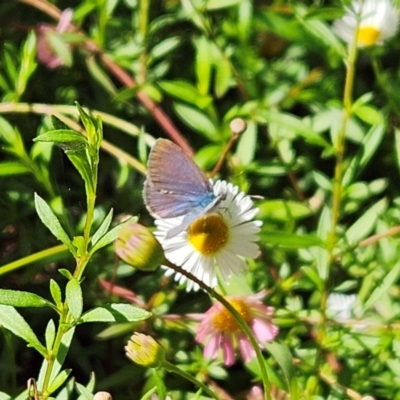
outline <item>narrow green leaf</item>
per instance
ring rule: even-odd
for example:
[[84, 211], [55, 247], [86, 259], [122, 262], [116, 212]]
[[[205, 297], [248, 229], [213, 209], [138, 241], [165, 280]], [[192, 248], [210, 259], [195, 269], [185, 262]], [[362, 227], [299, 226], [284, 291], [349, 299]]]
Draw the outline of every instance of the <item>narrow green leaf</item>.
[[316, 270], [310, 267], [304, 266], [300, 268], [308, 278], [315, 284], [317, 288], [322, 289], [323, 287], [324, 282], [323, 281], [318, 274]]
[[93, 395], [91, 391], [86, 388], [81, 384], [77, 382], [76, 381], [76, 386], [78, 393], [79, 391], [80, 397], [79, 395], [79, 400], [93, 400]]
[[58, 271], [60, 274], [69, 280], [73, 279], [73, 276], [69, 270], [62, 268], [61, 267]]
[[108, 214], [97, 231], [94, 233], [91, 241], [94, 246], [107, 232], [111, 224], [113, 215], [113, 209], [110, 209], [109, 213]]
[[262, 230], [261, 235], [263, 242], [267, 245], [276, 245], [281, 246], [287, 248], [305, 248], [313, 246], [325, 246], [321, 239], [314, 235], [300, 235], [292, 233], [284, 232], [280, 231]]
[[265, 200], [258, 204], [259, 211], [257, 216], [262, 219], [269, 219], [281, 221], [287, 221], [300, 219], [308, 217], [312, 215], [312, 211], [309, 206], [303, 203], [293, 201], [275, 200]]
[[66, 153], [71, 152], [77, 152], [85, 149], [88, 145], [86, 138], [80, 134], [72, 130], [68, 129], [57, 129], [48, 131], [37, 136], [33, 141], [44, 142], [50, 142], [54, 143], [63, 149]]
[[217, 128], [208, 116], [194, 108], [180, 103], [175, 103], [174, 106], [175, 111], [180, 118], [181, 118], [183, 122], [196, 131], [200, 133], [212, 141], [216, 141], [221, 135]]
[[383, 198], [363, 213], [361, 217], [347, 230], [346, 235], [347, 242], [351, 245], [355, 245], [356, 244], [370, 234], [375, 226], [378, 219], [383, 213], [387, 207], [387, 199]]
[[323, 147], [323, 148], [330, 149], [331, 145], [320, 135], [314, 131], [297, 117], [291, 114], [278, 112], [271, 110], [267, 111], [262, 109], [259, 114], [266, 122], [271, 123], [275, 123], [291, 131], [295, 134], [304, 138], [308, 143]]
[[35, 193], [35, 206], [39, 217], [44, 225], [51, 231], [53, 235], [63, 243], [69, 250], [73, 255], [76, 255], [76, 250], [72, 244], [70, 239], [62, 227], [58, 219], [53, 212], [49, 206], [40, 196]]
[[73, 369], [67, 369], [62, 371], [55, 377], [55, 378], [50, 385], [48, 389], [48, 393], [51, 394], [54, 392], [66, 381], [72, 370]]
[[360, 119], [369, 124], [374, 125], [381, 124], [384, 122], [384, 118], [382, 113], [377, 109], [374, 107], [370, 105], [362, 105], [353, 110], [354, 114], [358, 116]]
[[398, 279], [400, 275], [400, 263], [397, 263], [386, 276], [383, 280], [381, 284], [372, 292], [370, 297], [366, 301], [363, 307], [364, 312], [375, 305], [379, 300], [382, 296], [388, 293], [390, 288]]
[[[313, 247], [308, 250], [314, 255], [317, 269], [319, 275], [322, 280], [326, 279], [328, 275], [329, 265], [329, 255], [327, 249], [322, 247]], [[330, 231], [331, 223], [331, 211], [328, 207], [324, 207], [319, 220], [318, 225], [317, 235], [323, 242], [327, 239]]]
[[232, 83], [233, 79], [232, 74], [232, 68], [229, 59], [225, 55], [221, 54], [221, 59], [216, 63], [215, 68], [215, 92], [217, 97], [220, 98], [224, 96], [230, 87]]
[[86, 193], [92, 193], [94, 189], [93, 190], [93, 185], [91, 165], [88, 160], [86, 154], [87, 153], [83, 151], [73, 152], [68, 151], [66, 153], [69, 159], [81, 176], [85, 184], [86, 189]]
[[53, 299], [57, 307], [59, 308], [62, 302], [62, 297], [61, 290], [58, 284], [55, 280], [51, 279], [50, 282], [50, 291]]
[[111, 304], [93, 309], [83, 314], [78, 323], [95, 322], [132, 322], [141, 321], [149, 318], [152, 314], [149, 312], [140, 308], [134, 306], [130, 304], [117, 303], [115, 304]]
[[252, 121], [247, 122], [247, 128], [245, 132], [241, 136], [237, 147], [236, 154], [240, 160], [243, 165], [248, 166], [254, 159], [257, 143], [257, 129], [256, 124]]
[[174, 81], [160, 81], [158, 84], [164, 92], [178, 99], [194, 105], [200, 108], [205, 108], [209, 106], [212, 102], [211, 96], [205, 95], [201, 95], [197, 88], [185, 81], [181, 80]]
[[[70, 329], [63, 335], [60, 348], [57, 354], [57, 357], [54, 363], [50, 379], [50, 384], [60, 372], [71, 344], [72, 339], [75, 331], [75, 327]], [[39, 373], [38, 382], [38, 387], [40, 391], [43, 386], [43, 382], [46, 374], [48, 363], [46, 359], [44, 359]]]
[[69, 129], [57, 129], [53, 130], [50, 130], [37, 136], [37, 137], [32, 140], [36, 141], [62, 143], [76, 142], [81, 144], [85, 147], [87, 144], [86, 138], [77, 132]]
[[362, 146], [359, 150], [356, 156], [352, 159], [350, 164], [346, 170], [343, 179], [342, 183], [344, 187], [348, 186], [351, 183], [360, 175], [368, 164], [370, 160], [376, 152], [384, 136], [385, 132], [385, 127], [384, 123], [379, 125], [375, 125], [371, 127], [367, 134], [364, 135], [362, 141]]
[[68, 305], [70, 311], [75, 320], [76, 320], [81, 316], [83, 308], [83, 297], [81, 287], [79, 281], [74, 278], [67, 283], [66, 290], [66, 298]]
[[54, 343], [55, 338], [56, 334], [56, 330], [54, 322], [52, 319], [50, 319], [46, 327], [45, 336], [46, 347], [48, 350], [50, 352]]
[[291, 398], [295, 399], [299, 398], [298, 385], [297, 386], [296, 373], [293, 358], [287, 346], [282, 341], [281, 343], [275, 342], [270, 342], [265, 344], [266, 349], [272, 354], [274, 358], [280, 366], [283, 372], [287, 382], [288, 387], [290, 392]]
[[230, 7], [234, 6], [239, 4], [241, 0], [208, 0], [206, 3], [206, 9], [210, 11], [211, 10], [215, 10]]
[[24, 174], [32, 172], [31, 171], [28, 167], [16, 161], [8, 161], [4, 162], [0, 162], [0, 177], [12, 176], [17, 175]]
[[117, 226], [116, 226], [99, 239], [99, 240], [93, 247], [90, 252], [90, 254], [92, 254], [101, 248], [104, 247], [113, 242], [117, 239], [122, 228], [131, 223], [132, 223], [136, 222], [138, 218], [136, 217], [132, 217]]
[[26, 341], [29, 345], [37, 350], [43, 357], [47, 357], [47, 349], [42, 345], [37, 337], [31, 328], [22, 316], [18, 312], [14, 307], [6, 305], [0, 305], [0, 325], [9, 330], [17, 336], [21, 338]]
[[193, 41], [196, 49], [195, 69], [197, 80], [197, 85], [199, 92], [203, 95], [208, 95], [210, 86], [213, 61], [210, 48], [210, 44], [208, 40], [203, 35]]
[[51, 303], [45, 299], [33, 293], [22, 291], [4, 289], [0, 289], [0, 304], [7, 305], [15, 307], [44, 307], [48, 306], [53, 307]]

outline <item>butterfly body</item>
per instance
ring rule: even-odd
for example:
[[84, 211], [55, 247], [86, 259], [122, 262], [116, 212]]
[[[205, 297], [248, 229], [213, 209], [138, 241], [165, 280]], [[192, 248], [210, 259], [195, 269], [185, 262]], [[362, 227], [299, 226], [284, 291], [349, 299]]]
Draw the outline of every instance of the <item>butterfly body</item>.
[[144, 185], [143, 195], [145, 204], [152, 215], [158, 218], [171, 218], [186, 215], [181, 225], [174, 228], [168, 236], [174, 236], [187, 228], [187, 226], [199, 216], [209, 211], [214, 207], [224, 198], [224, 194], [215, 196], [213, 189], [212, 184], [204, 173], [180, 147], [168, 140], [164, 139], [158, 139], [150, 152], [148, 163], [148, 175]]

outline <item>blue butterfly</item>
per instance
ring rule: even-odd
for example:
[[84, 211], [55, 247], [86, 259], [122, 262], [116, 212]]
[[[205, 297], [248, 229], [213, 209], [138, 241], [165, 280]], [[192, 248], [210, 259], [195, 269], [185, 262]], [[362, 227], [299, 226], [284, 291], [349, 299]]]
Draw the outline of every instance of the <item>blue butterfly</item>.
[[149, 156], [148, 163], [148, 173], [147, 178], [144, 184], [143, 196], [145, 204], [150, 213], [157, 218], [170, 218], [185, 215], [184, 219], [180, 225], [172, 229], [167, 233], [166, 238], [172, 237], [185, 230], [195, 219], [211, 210], [222, 200], [226, 197], [226, 193], [215, 195], [211, 183], [204, 173], [185, 153], [180, 147], [168, 140], [164, 139], [158, 139], [152, 149]]

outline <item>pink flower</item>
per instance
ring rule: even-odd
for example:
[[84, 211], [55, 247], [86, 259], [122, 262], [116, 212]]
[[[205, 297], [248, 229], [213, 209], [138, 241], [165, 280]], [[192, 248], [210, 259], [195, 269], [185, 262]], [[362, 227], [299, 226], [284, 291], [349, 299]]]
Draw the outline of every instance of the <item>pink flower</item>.
[[[223, 352], [224, 364], [228, 366], [232, 365], [235, 360], [235, 349], [239, 348], [240, 353], [244, 361], [248, 362], [257, 355], [249, 340], [240, 327], [235, 319], [225, 307], [220, 303], [216, 303], [205, 313], [201, 322], [198, 327], [196, 341], [200, 343], [205, 343], [204, 354], [205, 358], [216, 358], [221, 348]], [[266, 306], [261, 301], [265, 295], [265, 291], [262, 292], [248, 296], [227, 296], [226, 299], [242, 317], [247, 323], [251, 329], [260, 347], [264, 348], [264, 343], [273, 340], [278, 333], [278, 327], [271, 322], [271, 318], [275, 308]]]
[[63, 40], [61, 38], [62, 34], [68, 30], [73, 14], [72, 9], [65, 9], [61, 15], [58, 25], [56, 26], [48, 24], [40, 24], [37, 30], [37, 57], [40, 62], [49, 68], [52, 69], [65, 65], [69, 66], [72, 62], [71, 57], [71, 46]]

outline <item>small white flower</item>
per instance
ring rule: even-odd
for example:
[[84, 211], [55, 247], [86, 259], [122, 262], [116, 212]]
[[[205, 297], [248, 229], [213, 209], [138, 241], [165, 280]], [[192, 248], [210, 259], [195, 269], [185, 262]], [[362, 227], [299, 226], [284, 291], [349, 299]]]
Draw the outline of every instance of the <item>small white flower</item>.
[[[259, 247], [255, 242], [259, 239], [258, 235], [262, 221], [251, 221], [259, 210], [254, 208], [252, 200], [235, 186], [225, 181], [218, 181], [212, 186], [216, 197], [221, 193], [226, 194], [225, 198], [211, 210], [198, 218], [184, 231], [175, 236], [166, 238], [167, 233], [175, 227], [180, 225], [185, 216], [166, 219], [159, 219], [154, 222], [158, 228], [155, 234], [165, 251], [165, 256], [169, 261], [195, 276], [209, 286], [214, 288], [217, 284], [216, 266], [218, 266], [222, 279], [227, 281], [232, 274], [240, 274], [248, 267], [242, 257], [253, 258], [259, 256]], [[190, 281], [186, 290], [198, 290], [198, 285]], [[176, 280], [182, 283], [188, 279], [177, 272]], [[167, 275], [172, 275], [175, 271], [167, 269]]]
[[358, 30], [356, 35], [358, 47], [366, 47], [376, 45], [382, 45], [384, 41], [394, 36], [397, 30], [399, 19], [398, 9], [394, 6], [391, 0], [366, 0], [362, 1], [354, 0], [350, 7], [345, 7], [346, 13], [342, 18], [335, 21], [333, 25], [334, 32], [346, 42], [351, 43], [354, 38], [358, 20], [359, 21]]
[[348, 295], [337, 293], [332, 293], [328, 296], [327, 303], [327, 314], [334, 319], [338, 321], [344, 321], [348, 320], [353, 317], [354, 308], [357, 298], [356, 294]]

